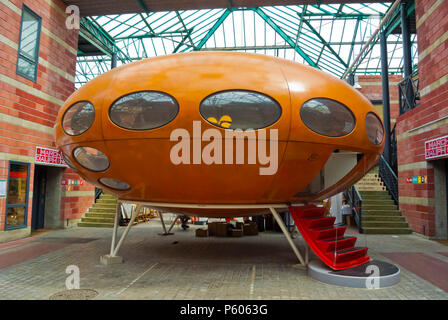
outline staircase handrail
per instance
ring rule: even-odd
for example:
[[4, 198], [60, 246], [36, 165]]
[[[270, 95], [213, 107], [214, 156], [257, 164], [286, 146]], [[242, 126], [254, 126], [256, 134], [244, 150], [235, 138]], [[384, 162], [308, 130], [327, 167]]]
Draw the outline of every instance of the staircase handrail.
[[352, 209], [354, 213], [354, 217], [356, 224], [357, 224], [359, 233], [363, 233], [362, 222], [362, 197], [356, 185], [353, 185], [348, 189], [344, 191], [345, 196]]
[[395, 202], [397, 204], [399, 203], [398, 192], [398, 178], [394, 171], [390, 166], [382, 154], [379, 163], [379, 175]]
[[94, 202], [96, 203], [99, 198], [101, 195], [103, 191], [101, 190], [103, 189], [95, 188], [95, 195]]

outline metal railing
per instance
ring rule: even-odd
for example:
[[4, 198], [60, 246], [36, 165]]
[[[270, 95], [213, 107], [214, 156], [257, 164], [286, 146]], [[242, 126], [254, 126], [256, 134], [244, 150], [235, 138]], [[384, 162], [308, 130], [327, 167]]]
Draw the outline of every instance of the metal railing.
[[101, 190], [103, 189], [95, 188], [95, 197], [94, 202], [96, 203], [99, 198], [101, 195], [103, 191]]
[[390, 144], [390, 162], [389, 164], [390, 166], [396, 175], [398, 172], [398, 168], [397, 155], [398, 157], [397, 150], [397, 145], [396, 128], [396, 124], [394, 124], [392, 131], [391, 129]]
[[358, 229], [359, 233], [363, 233], [362, 222], [362, 198], [356, 186], [354, 185], [348, 189], [344, 191], [344, 194], [346, 199], [348, 203], [351, 207], [353, 211], [353, 213], [354, 219], [358, 227]]
[[382, 155], [378, 163], [379, 167], [379, 175], [381, 179], [397, 205], [398, 205], [399, 201], [398, 192], [398, 178], [396, 174], [389, 164], [387, 162], [383, 156]]
[[419, 87], [419, 77], [418, 70], [415, 70], [409, 77], [405, 78], [398, 84], [399, 96], [399, 109], [400, 115], [404, 113], [413, 109], [419, 105], [420, 98]]

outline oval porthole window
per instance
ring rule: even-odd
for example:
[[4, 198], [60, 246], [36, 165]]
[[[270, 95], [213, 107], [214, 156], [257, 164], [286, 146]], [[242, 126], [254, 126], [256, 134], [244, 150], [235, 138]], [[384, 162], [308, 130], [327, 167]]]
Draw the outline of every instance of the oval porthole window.
[[323, 98], [316, 98], [307, 101], [302, 106], [300, 110], [300, 116], [303, 122], [308, 128], [317, 133], [325, 136], [334, 137], [340, 137], [348, 134], [355, 128], [355, 119], [353, 113], [343, 104], [331, 99]]
[[120, 190], [126, 190], [130, 189], [130, 185], [125, 182], [116, 179], [110, 178], [101, 178], [100, 177], [99, 182], [108, 187], [113, 189]]
[[62, 152], [60, 152], [61, 155], [68, 167], [72, 169], [73, 170], [77, 171], [76, 167], [73, 164], [67, 155]]
[[179, 109], [177, 101], [171, 96], [165, 93], [154, 91], [142, 91], [140, 92], [135, 92], [124, 96], [115, 101], [109, 109], [109, 115], [112, 122], [123, 128], [133, 130], [143, 130], [154, 129], [165, 125], [172, 121], [177, 116]]
[[277, 101], [264, 94], [252, 91], [240, 90], [234, 90], [215, 93], [205, 98], [201, 103], [199, 109], [202, 117], [215, 126], [227, 129], [259, 129], [267, 127], [277, 122], [281, 115], [282, 110]]
[[68, 108], [64, 114], [62, 121], [62, 126], [65, 133], [72, 136], [80, 135], [81, 134], [88, 130], [94, 121], [95, 115], [94, 106], [90, 102], [86, 101], [81, 101], [74, 104]]
[[102, 171], [106, 170], [109, 166], [109, 160], [106, 155], [102, 152], [94, 148], [88, 147], [78, 147], [73, 151], [74, 157], [79, 164], [88, 169], [94, 171]]
[[380, 119], [373, 113], [369, 112], [366, 116], [365, 122], [366, 132], [369, 139], [374, 145], [378, 145], [382, 143], [384, 135], [384, 130]]

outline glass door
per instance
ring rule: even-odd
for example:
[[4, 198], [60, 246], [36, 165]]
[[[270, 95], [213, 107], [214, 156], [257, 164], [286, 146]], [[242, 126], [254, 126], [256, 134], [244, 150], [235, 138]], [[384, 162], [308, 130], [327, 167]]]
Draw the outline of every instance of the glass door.
[[6, 223], [5, 230], [8, 230], [20, 228], [25, 228], [27, 224], [27, 220], [29, 173], [29, 164], [25, 163], [15, 162], [10, 161], [9, 168], [6, 208]]

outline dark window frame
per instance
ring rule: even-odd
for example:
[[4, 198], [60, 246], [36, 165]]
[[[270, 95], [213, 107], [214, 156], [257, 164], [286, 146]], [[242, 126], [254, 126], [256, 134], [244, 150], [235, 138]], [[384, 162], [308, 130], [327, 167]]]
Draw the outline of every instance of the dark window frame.
[[[27, 228], [28, 218], [29, 191], [30, 187], [30, 163], [21, 162], [17, 161], [9, 161], [8, 167], [8, 171], [6, 191], [5, 215], [4, 230], [7, 231], [18, 229], [22, 229]], [[25, 204], [12, 204], [8, 205], [8, 200], [10, 180], [10, 173], [12, 164], [23, 165], [27, 166], [27, 178], [26, 187]], [[24, 207], [24, 224], [17, 226], [7, 227], [7, 220], [8, 208], [13, 208], [15, 207]]]
[[[331, 98], [323, 97], [316, 97], [309, 99], [303, 103], [300, 107], [299, 112], [299, 116], [302, 123], [308, 129], [314, 133], [318, 134], [324, 137], [331, 138], [340, 138], [345, 137], [351, 134], [355, 131], [358, 121], [356, 116], [355, 114], [348, 106], [341, 102], [337, 100]], [[317, 100], [318, 99], [325, 100], [329, 100], [337, 103], [343, 107], [349, 112], [353, 119], [353, 127], [351, 131], [345, 134], [336, 136], [327, 135], [320, 132], [316, 131], [309, 126], [303, 119], [302, 112], [304, 105], [313, 100]]]
[[[180, 112], [180, 105], [178, 101], [175, 97], [168, 93], [163, 91], [155, 90], [140, 90], [138, 91], [133, 91], [120, 96], [120, 97], [114, 100], [111, 104], [108, 109], [108, 119], [115, 125], [121, 129], [127, 130], [132, 132], [132, 131], [136, 132], [141, 131], [147, 131], [156, 129], [161, 128], [173, 122], [178, 116]], [[111, 115], [112, 109], [116, 103], [117, 102], [121, 99], [130, 95], [138, 93], [144, 93], [142, 92], [156, 93], [168, 96], [169, 97], [174, 101], [177, 108], [175, 116], [168, 122], [156, 127], [153, 127], [145, 129], [134, 129], [125, 127], [113, 121]]]
[[[61, 126], [65, 134], [75, 137], [75, 136], [79, 136], [83, 134], [89, 130], [93, 125], [93, 124], [95, 121], [96, 114], [95, 110], [95, 106], [90, 101], [86, 100], [80, 100], [70, 105], [65, 111], [62, 117], [61, 122]], [[67, 114], [75, 105], [79, 103], [83, 103], [84, 102], [91, 105], [93, 109], [93, 118], [92, 122], [87, 129], [78, 134], [71, 134], [66, 131], [64, 125], [64, 120]]]
[[[39, 56], [40, 42], [42, 22], [42, 18], [24, 4], [22, 6], [22, 11], [20, 29], [18, 47], [18, 51], [16, 65], [16, 74], [17, 74], [25, 78], [34, 82], [37, 82], [38, 69], [39, 61]], [[38, 22], [38, 30], [37, 35], [35, 52], [36, 56], [36, 62], [30, 59], [21, 53], [22, 32], [23, 28], [23, 20], [25, 12], [29, 14], [35, 18]], [[22, 59], [35, 66], [35, 71], [32, 77], [27, 74], [23, 73], [19, 71], [19, 59]]]
[[[227, 89], [225, 90], [217, 91], [212, 93], [208, 95], [200, 101], [199, 108], [198, 108], [200, 116], [209, 124], [217, 128], [225, 130], [238, 130], [236, 129], [226, 128], [218, 125], [207, 120], [206, 118], [201, 111], [201, 108], [204, 102], [205, 101], [209, 98], [215, 95], [228, 92], [249, 92], [259, 94], [263, 96], [267, 97], [275, 103], [279, 109], [280, 113], [277, 119], [272, 123], [266, 126], [258, 128], [250, 128], [250, 130], [251, 131], [255, 131], [265, 129], [270, 127], [274, 125], [279, 122], [282, 117], [284, 111], [282, 106], [276, 99], [269, 95], [265, 93], [253, 90], [247, 89]], [[244, 129], [244, 132], [245, 131], [249, 130], [249, 129]]]

